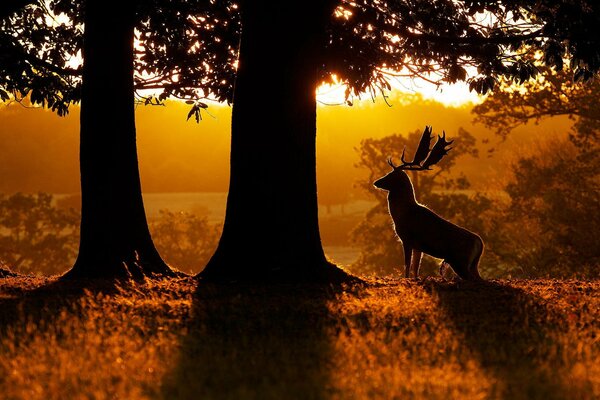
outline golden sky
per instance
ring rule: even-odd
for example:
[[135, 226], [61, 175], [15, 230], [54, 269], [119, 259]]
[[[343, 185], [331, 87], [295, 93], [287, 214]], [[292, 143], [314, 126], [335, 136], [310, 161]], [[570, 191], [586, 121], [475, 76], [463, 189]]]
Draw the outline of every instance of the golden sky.
[[[432, 124], [435, 133], [445, 130], [450, 138], [462, 126], [478, 137], [492, 138], [492, 143], [499, 141], [482, 126], [473, 126], [469, 103], [458, 107], [449, 106], [459, 96], [439, 97], [444, 103], [429, 99], [437, 93], [413, 95], [395, 91], [389, 99], [390, 106], [380, 99], [373, 102], [368, 98], [353, 105], [325, 106], [318, 107], [317, 162], [320, 201], [329, 203], [339, 201], [340, 193], [357, 193], [353, 184], [365, 174], [354, 167], [358, 159], [356, 149], [362, 139], [372, 137], [381, 137], [395, 133], [408, 133]], [[136, 111], [139, 157], [144, 192], [226, 192], [228, 187], [230, 107], [212, 104], [200, 124], [185, 119], [190, 106], [179, 102], [168, 102], [166, 107], [139, 106]], [[78, 148], [78, 107], [72, 107], [69, 117], [61, 118], [46, 110], [26, 109], [14, 104], [8, 107], [0, 104], [0, 192], [9, 193], [19, 191], [32, 192], [73, 193], [79, 191]], [[568, 129], [569, 121], [554, 123], [531, 125], [518, 131], [501, 146], [499, 154], [492, 159], [464, 159], [459, 166], [469, 173], [475, 182], [483, 182], [505, 167], [506, 159], [517, 147], [553, 132], [560, 133]], [[268, 118], [269, 106], [265, 104], [263, 117]], [[456, 89], [444, 88], [447, 94]]]

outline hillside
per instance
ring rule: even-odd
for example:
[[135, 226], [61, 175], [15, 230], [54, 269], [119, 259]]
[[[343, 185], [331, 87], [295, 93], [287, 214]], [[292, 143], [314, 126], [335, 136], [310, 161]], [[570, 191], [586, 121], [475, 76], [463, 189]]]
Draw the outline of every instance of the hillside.
[[92, 286], [86, 288], [67, 286], [52, 279], [11, 277], [0, 280], [0, 392], [2, 398], [19, 399], [111, 398], [132, 399], [299, 399], [408, 398], [591, 399], [600, 397], [600, 282], [541, 280], [494, 281], [484, 285], [429, 280], [421, 281], [372, 281], [364, 285], [341, 287], [294, 285], [265, 286], [196, 284], [192, 279], [124, 285], [120, 287]]

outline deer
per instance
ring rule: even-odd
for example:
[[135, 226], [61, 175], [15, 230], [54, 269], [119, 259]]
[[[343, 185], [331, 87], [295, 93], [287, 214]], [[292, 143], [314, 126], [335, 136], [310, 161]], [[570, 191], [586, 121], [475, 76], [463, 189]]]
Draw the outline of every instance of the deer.
[[447, 141], [445, 132], [438, 136], [434, 145], [430, 150], [432, 130], [431, 126], [426, 126], [421, 138], [412, 162], [405, 161], [405, 147], [401, 157], [402, 165], [395, 165], [391, 157], [386, 160], [393, 170], [373, 183], [375, 187], [388, 192], [387, 196], [389, 212], [393, 221], [394, 229], [403, 246], [405, 262], [405, 277], [410, 279], [410, 271], [414, 271], [414, 277], [418, 279], [421, 259], [423, 253], [443, 260], [440, 266], [440, 273], [443, 277], [445, 269], [450, 266], [457, 275], [464, 280], [477, 281], [482, 280], [478, 271], [478, 265], [484, 249], [484, 244], [480, 236], [443, 218], [417, 201], [413, 185], [406, 171], [428, 171], [447, 154], [453, 141]]

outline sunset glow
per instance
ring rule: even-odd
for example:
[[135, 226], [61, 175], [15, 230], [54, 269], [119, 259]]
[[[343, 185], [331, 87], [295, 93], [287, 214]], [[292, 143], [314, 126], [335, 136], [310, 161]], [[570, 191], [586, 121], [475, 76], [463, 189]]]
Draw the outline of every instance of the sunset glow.
[[91, 0], [0, 0], [0, 350], [0, 399], [264, 400], [513, 399], [517, 400], [600, 399], [600, 34], [600, 1], [414, 1], [368, 0], [309, 1], [169, 0], [104, 2]]
[[[464, 82], [453, 84], [442, 84], [438, 86], [419, 78], [395, 78], [390, 81], [393, 90], [385, 95], [397, 96], [403, 93], [412, 95], [417, 94], [421, 95], [423, 99], [436, 101], [447, 106], [458, 107], [468, 104], [477, 104], [483, 101], [484, 96], [479, 95], [473, 92], [469, 91], [468, 84]], [[340, 105], [345, 104], [345, 96], [346, 86], [339, 84], [332, 85], [328, 84], [323, 84], [317, 90], [317, 100], [320, 105]], [[381, 94], [372, 99], [370, 94], [365, 93], [358, 98], [351, 98], [352, 103], [360, 103], [363, 101], [384, 101]]]

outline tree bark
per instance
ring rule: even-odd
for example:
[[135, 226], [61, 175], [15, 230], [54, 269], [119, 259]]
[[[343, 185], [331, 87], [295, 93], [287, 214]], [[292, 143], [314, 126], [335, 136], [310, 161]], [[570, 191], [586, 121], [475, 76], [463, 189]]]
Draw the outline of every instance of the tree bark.
[[231, 174], [224, 229], [216, 252], [199, 276], [208, 280], [304, 281], [343, 280], [349, 276], [327, 261], [322, 246], [319, 232], [316, 178], [316, 91], [321, 50], [324, 43], [325, 25], [333, 10], [330, 1], [297, 1], [257, 0], [242, 2], [242, 31], [238, 69], [234, 92], [232, 123]]
[[73, 268], [65, 274], [64, 278], [115, 278], [140, 277], [152, 274], [172, 275], [173, 271], [164, 263], [153, 244], [148, 227], [142, 198], [136, 146], [133, 77], [133, 45], [136, 1], [88, 0], [86, 4], [83, 55], [84, 60], [80, 132], [80, 160], [82, 203], [81, 238], [78, 257]]

